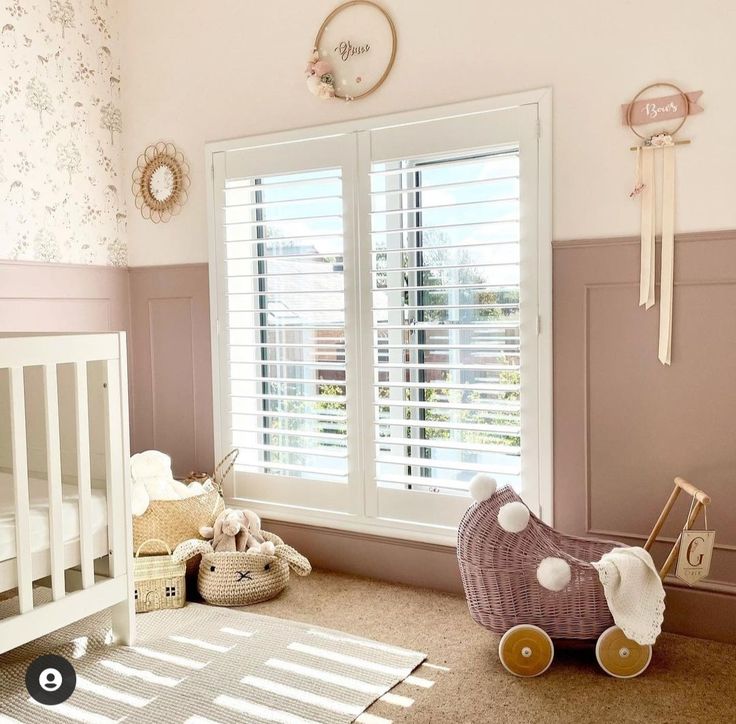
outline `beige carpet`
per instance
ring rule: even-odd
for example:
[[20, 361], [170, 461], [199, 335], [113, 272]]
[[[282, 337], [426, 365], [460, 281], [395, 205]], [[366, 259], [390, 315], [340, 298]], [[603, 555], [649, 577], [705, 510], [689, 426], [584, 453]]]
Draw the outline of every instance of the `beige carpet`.
[[499, 639], [472, 622], [462, 597], [331, 573], [316, 571], [310, 577], [294, 580], [280, 598], [249, 608], [257, 613], [285, 617], [331, 627], [427, 653], [429, 663], [446, 665], [451, 671], [443, 673], [422, 665], [417, 674], [437, 681], [432, 688], [418, 693], [417, 688], [402, 682], [392, 692], [415, 699], [408, 709], [378, 701], [368, 712], [398, 722], [447, 723], [474, 722], [525, 724], [579, 723], [715, 724], [736, 722], [736, 646], [663, 634], [654, 648], [652, 664], [642, 676], [629, 680], [616, 680], [604, 674], [597, 665], [592, 647], [574, 651], [559, 651], [548, 673], [534, 679], [521, 680], [508, 674], [499, 663], [496, 650]]
[[[402, 683], [392, 689], [393, 703], [379, 701], [367, 710], [370, 714], [396, 722], [446, 723], [483, 722], [523, 724], [572, 723], [718, 724], [735, 722], [734, 701], [736, 694], [736, 646], [664, 634], [657, 643], [650, 668], [640, 677], [632, 680], [611, 679], [598, 668], [592, 648], [559, 651], [549, 671], [537, 679], [521, 680], [506, 673], [496, 657], [497, 638], [472, 622], [462, 597], [337, 574], [317, 571], [307, 578], [295, 578], [280, 598], [242, 610], [331, 628], [429, 654], [427, 662], [414, 672], [420, 682]], [[428, 681], [435, 681], [431, 689], [420, 686]], [[150, 625], [141, 625], [143, 634]]]

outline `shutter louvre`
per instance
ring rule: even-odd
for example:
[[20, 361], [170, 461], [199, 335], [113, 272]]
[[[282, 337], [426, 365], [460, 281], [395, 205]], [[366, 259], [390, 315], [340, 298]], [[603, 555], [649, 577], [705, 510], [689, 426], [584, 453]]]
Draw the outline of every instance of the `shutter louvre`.
[[252, 472], [346, 483], [348, 471], [346, 371], [342, 178], [339, 167], [324, 170], [268, 175], [225, 181], [224, 208], [226, 298], [229, 340], [230, 431], [234, 445], [243, 449], [237, 468]]
[[471, 476], [483, 471], [519, 488], [521, 468], [520, 225], [518, 150], [496, 153], [373, 162], [370, 177], [371, 219], [373, 380], [374, 436], [377, 486], [386, 488], [454, 493], [466, 493]]

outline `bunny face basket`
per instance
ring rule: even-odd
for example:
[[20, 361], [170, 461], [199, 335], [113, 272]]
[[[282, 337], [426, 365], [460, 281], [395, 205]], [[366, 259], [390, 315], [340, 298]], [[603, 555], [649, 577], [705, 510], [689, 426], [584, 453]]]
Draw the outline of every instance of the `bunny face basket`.
[[199, 540], [189, 540], [180, 544], [174, 552], [174, 560], [182, 562], [201, 554], [202, 558], [199, 568], [197, 580], [198, 592], [207, 603], [223, 606], [240, 606], [253, 604], [276, 597], [287, 585], [291, 569], [299, 576], [307, 576], [312, 570], [308, 560], [274, 534], [261, 530], [262, 535], [275, 546], [275, 555], [246, 552], [213, 552], [210, 542]]

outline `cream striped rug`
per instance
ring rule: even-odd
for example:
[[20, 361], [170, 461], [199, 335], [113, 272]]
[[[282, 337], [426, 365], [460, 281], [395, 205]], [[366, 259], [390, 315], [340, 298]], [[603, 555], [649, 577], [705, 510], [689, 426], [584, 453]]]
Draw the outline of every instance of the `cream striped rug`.
[[[387, 721], [362, 712], [379, 698], [403, 706], [402, 697], [388, 693], [396, 684], [406, 679], [426, 658], [424, 654], [322, 628], [244, 612], [190, 603], [181, 610], [149, 613], [137, 616], [140, 644], [132, 647], [111, 646], [105, 616], [93, 617], [0, 657], [0, 722], [22, 722], [30, 724], [67, 721], [100, 724], [119, 722], [147, 723], [226, 724], [233, 722], [279, 722], [285, 724], [361, 722], [383, 724]], [[43, 653], [58, 653], [71, 661], [77, 673], [77, 689], [64, 704], [49, 708], [32, 701], [25, 688], [24, 677], [29, 660]], [[0, 618], [3, 607], [12, 601], [0, 603]]]

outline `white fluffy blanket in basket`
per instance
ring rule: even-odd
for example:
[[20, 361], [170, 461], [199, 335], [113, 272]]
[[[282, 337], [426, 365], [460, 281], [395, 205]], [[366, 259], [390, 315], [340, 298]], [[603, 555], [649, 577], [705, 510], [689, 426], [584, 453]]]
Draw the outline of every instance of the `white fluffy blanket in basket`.
[[609, 608], [615, 623], [627, 637], [641, 644], [654, 644], [661, 630], [665, 606], [664, 602], [665, 592], [657, 570], [649, 553], [641, 547], [621, 547], [604, 554], [599, 561], [591, 563], [598, 572]]
[[171, 457], [159, 451], [150, 450], [131, 456], [130, 467], [132, 483], [132, 494], [131, 499], [133, 516], [139, 516], [144, 514], [148, 508], [150, 500], [176, 500], [199, 495], [208, 491], [198, 481], [187, 485], [174, 479], [171, 468]]

